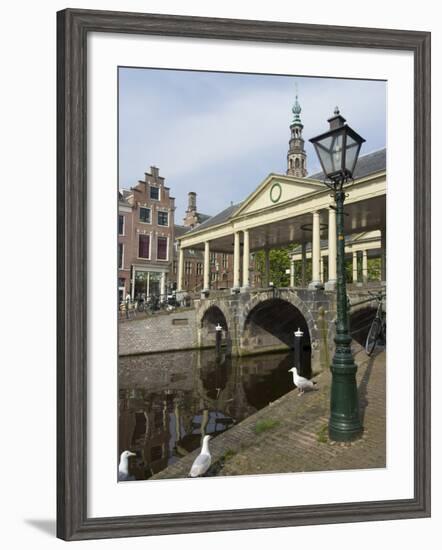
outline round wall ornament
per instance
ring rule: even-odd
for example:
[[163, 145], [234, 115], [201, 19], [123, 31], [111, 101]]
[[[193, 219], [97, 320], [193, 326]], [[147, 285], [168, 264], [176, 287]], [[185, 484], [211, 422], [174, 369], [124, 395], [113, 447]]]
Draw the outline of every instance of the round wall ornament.
[[280, 184], [278, 183], [274, 183], [271, 188], [270, 191], [270, 198], [273, 203], [275, 203], [279, 201], [281, 197], [282, 193], [282, 189]]

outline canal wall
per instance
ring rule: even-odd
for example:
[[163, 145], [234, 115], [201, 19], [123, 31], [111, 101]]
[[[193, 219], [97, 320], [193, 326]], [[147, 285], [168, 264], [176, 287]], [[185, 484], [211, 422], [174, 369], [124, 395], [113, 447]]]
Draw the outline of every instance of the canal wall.
[[137, 319], [119, 324], [119, 331], [118, 335], [120, 356], [175, 351], [197, 348], [197, 335], [195, 311], [192, 309], [182, 311], [169, 313], [163, 312], [151, 315], [143, 319]]

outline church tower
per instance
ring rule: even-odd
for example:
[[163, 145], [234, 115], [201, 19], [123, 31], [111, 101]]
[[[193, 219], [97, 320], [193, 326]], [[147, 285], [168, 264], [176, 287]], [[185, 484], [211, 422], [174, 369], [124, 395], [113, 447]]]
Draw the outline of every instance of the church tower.
[[298, 95], [296, 95], [295, 102], [292, 108], [293, 116], [294, 114], [293, 120], [290, 126], [291, 136], [289, 143], [289, 148], [287, 156], [287, 174], [299, 177], [304, 177], [307, 175], [306, 156], [304, 148], [304, 140], [302, 136], [303, 125], [300, 118], [301, 107], [298, 101]]

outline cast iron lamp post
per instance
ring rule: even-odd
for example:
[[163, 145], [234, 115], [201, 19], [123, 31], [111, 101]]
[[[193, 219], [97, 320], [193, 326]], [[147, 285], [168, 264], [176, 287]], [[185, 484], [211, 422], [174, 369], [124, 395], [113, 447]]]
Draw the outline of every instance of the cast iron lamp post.
[[347, 125], [336, 107], [333, 118], [329, 118], [330, 130], [309, 140], [314, 146], [322, 167], [324, 174], [329, 181], [323, 181], [332, 190], [336, 205], [337, 245], [337, 314], [335, 342], [336, 346], [331, 368], [332, 376], [329, 430], [330, 439], [337, 441], [351, 441], [360, 435], [363, 429], [359, 415], [356, 375], [357, 368], [354, 362], [351, 350], [351, 338], [348, 326], [345, 261], [344, 212], [345, 191], [343, 186], [352, 178], [362, 143], [366, 141]]

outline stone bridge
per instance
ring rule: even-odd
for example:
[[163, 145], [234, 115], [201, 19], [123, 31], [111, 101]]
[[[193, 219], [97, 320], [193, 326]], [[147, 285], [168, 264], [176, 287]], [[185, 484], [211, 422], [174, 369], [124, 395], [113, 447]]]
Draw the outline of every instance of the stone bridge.
[[[329, 365], [334, 346], [333, 342], [336, 312], [335, 291], [314, 290], [291, 288], [275, 288], [273, 289], [253, 289], [232, 295], [229, 291], [211, 291], [207, 297], [195, 301], [197, 340], [197, 347], [213, 346], [215, 342], [215, 326], [219, 323], [223, 328], [223, 332], [228, 352], [233, 355], [244, 355], [289, 349], [293, 347], [295, 331], [299, 328], [304, 332], [303, 345], [305, 355], [309, 360], [311, 369], [316, 372]], [[352, 306], [350, 312], [350, 330], [358, 341], [363, 341], [376, 308], [376, 302], [359, 303], [370, 297], [366, 288], [357, 288], [348, 292]]]

